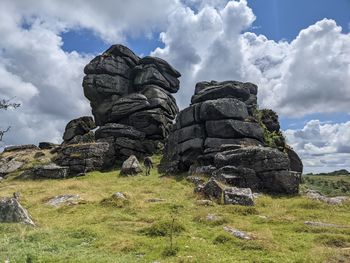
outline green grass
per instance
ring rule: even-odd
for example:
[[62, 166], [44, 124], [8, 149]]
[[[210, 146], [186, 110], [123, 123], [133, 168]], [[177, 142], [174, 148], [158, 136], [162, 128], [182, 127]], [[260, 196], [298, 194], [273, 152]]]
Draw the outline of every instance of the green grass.
[[323, 175], [306, 175], [308, 176], [303, 176], [303, 181], [308, 188], [319, 191], [323, 194], [330, 196], [346, 196], [344, 195], [350, 196], [350, 176], [346, 175], [343, 176], [339, 175], [335, 176], [333, 175], [329, 176]]
[[[8, 257], [13, 262], [149, 262], [285, 262], [350, 262], [350, 228], [323, 228], [304, 225], [304, 221], [318, 221], [342, 225], [350, 225], [350, 204], [332, 206], [300, 196], [292, 197], [273, 197], [265, 195], [261, 196], [254, 207], [248, 207], [228, 205], [200, 206], [196, 205], [196, 200], [202, 198], [193, 193], [193, 186], [181, 177], [160, 177], [154, 168], [150, 176], [120, 177], [118, 170], [106, 173], [94, 172], [83, 177], [60, 180], [21, 181], [9, 179], [0, 184], [0, 196], [9, 196], [14, 192], [21, 192], [21, 203], [28, 209], [38, 226], [34, 228], [20, 224], [0, 224], [0, 263]], [[45, 205], [45, 200], [58, 194], [78, 194], [86, 201], [77, 205], [54, 208]], [[120, 206], [106, 205], [102, 201], [118, 191], [124, 193], [130, 201]], [[231, 236], [223, 230], [223, 226], [230, 226], [246, 232], [253, 236], [254, 240], [241, 240]], [[170, 251], [169, 231], [172, 217], [176, 218], [174, 226], [174, 248]], [[212, 222], [205, 219], [208, 214], [216, 214], [220, 219]], [[148, 198], [163, 198], [163, 202], [147, 202]]]

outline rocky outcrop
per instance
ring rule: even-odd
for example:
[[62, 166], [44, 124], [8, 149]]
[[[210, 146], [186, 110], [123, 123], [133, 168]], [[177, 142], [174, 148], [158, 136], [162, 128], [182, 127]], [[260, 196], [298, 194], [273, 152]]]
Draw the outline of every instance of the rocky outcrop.
[[28, 212], [25, 208], [23, 208], [16, 198], [0, 198], [0, 223], [22, 223], [30, 225], [35, 226], [35, 224], [32, 219]]
[[94, 133], [90, 130], [92, 130], [97, 127], [96, 126], [94, 121], [92, 117], [88, 116], [84, 116], [76, 119], [71, 120], [66, 126], [65, 131], [63, 135], [64, 144], [70, 144], [85, 143], [94, 142], [95, 138], [94, 137]]
[[65, 167], [59, 166], [53, 163], [49, 164], [43, 165], [41, 165], [34, 168], [32, 172], [33, 174], [34, 179], [40, 179], [38, 178], [45, 179], [63, 179], [67, 177], [69, 172], [69, 167]]
[[125, 46], [119, 45], [113, 45], [106, 51], [92, 60], [84, 69], [86, 75], [83, 80], [84, 94], [90, 101], [95, 121], [99, 128], [96, 132], [96, 141], [110, 143], [110, 152], [114, 154], [114, 159], [123, 161], [132, 154], [140, 158], [156, 152], [163, 148], [164, 139], [167, 138], [171, 125], [178, 111], [175, 99], [171, 94], [178, 92], [180, 73], [165, 61], [159, 58], [147, 56], [141, 59]]
[[[179, 112], [168, 138], [159, 172], [172, 173], [188, 171], [195, 174], [201, 171], [208, 171], [207, 167], [211, 167], [211, 176], [225, 185], [272, 193], [280, 193], [293, 194], [297, 193], [302, 169], [302, 164], [297, 154], [288, 148], [290, 153], [286, 155], [286, 145], [279, 124], [277, 114], [271, 110], [257, 110], [257, 86], [251, 83], [244, 83], [236, 81], [228, 81], [220, 82], [213, 81], [196, 83], [195, 93], [192, 97], [190, 106]], [[208, 186], [214, 185], [211, 180]]]
[[69, 168], [69, 176], [82, 175], [88, 172], [92, 171], [101, 170], [105, 169], [110, 166], [109, 145], [108, 143], [100, 142], [94, 143], [73, 144], [63, 147], [59, 150], [56, 157], [54, 161], [58, 165]]

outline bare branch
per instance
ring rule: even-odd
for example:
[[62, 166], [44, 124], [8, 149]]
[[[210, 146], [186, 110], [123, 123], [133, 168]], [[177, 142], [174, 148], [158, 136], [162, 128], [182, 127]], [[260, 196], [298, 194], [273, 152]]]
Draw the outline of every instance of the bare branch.
[[3, 99], [1, 100], [0, 101], [0, 109], [2, 109], [6, 110], [10, 108], [16, 108], [20, 107], [20, 104], [19, 103], [15, 103], [11, 102], [12, 99], [7, 100]]
[[9, 127], [11, 126], [7, 127], [7, 129], [3, 131], [0, 131], [0, 141], [2, 141], [4, 134], [9, 131], [11, 127]]

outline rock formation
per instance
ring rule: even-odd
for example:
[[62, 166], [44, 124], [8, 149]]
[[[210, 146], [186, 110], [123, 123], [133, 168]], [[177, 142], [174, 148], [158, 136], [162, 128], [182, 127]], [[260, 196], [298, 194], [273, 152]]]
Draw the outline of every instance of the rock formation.
[[[165, 61], [159, 58], [147, 56], [141, 59], [125, 46], [119, 45], [113, 45], [101, 55], [94, 58], [84, 69], [86, 75], [83, 81], [84, 95], [89, 99], [94, 118], [85, 116], [71, 121], [67, 124], [63, 137], [64, 142], [58, 151], [58, 155], [55, 161], [58, 165], [70, 167], [70, 175], [113, 167], [117, 161], [121, 162], [133, 155], [139, 158], [161, 151], [164, 146], [164, 141], [168, 135], [172, 124], [179, 110], [175, 98], [171, 95], [179, 90], [179, 81], [180, 73]], [[91, 131], [98, 126], [96, 132]]]
[[284, 193], [293, 194], [298, 192], [299, 178], [302, 168], [302, 164], [295, 152], [286, 145], [279, 126], [277, 114], [270, 110], [258, 111], [257, 106], [257, 86], [251, 83], [244, 83], [236, 81], [228, 81], [220, 82], [213, 81], [197, 83], [194, 94], [189, 107], [179, 112], [168, 138], [161, 165], [160, 171], [168, 173], [191, 171], [205, 171], [224, 183], [230, 185], [240, 187], [248, 187], [255, 191], [261, 191], [273, 193]]
[[121, 45], [113, 45], [107, 51], [93, 59], [84, 69], [86, 75], [83, 80], [84, 94], [90, 101], [96, 124], [100, 126], [95, 135], [97, 141], [108, 142], [116, 160], [126, 160], [131, 154], [140, 157], [154, 153], [160, 150], [178, 111], [175, 99], [171, 94], [178, 92], [180, 73], [162, 59], [148, 56], [141, 59], [126, 47]]

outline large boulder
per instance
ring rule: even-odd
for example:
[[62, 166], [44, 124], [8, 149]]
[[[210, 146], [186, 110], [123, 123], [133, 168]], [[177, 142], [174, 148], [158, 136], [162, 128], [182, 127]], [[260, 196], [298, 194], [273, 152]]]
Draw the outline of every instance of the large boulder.
[[62, 179], [66, 178], [69, 172], [69, 167], [65, 167], [59, 166], [53, 163], [49, 164], [43, 165], [38, 166], [33, 169], [34, 178], [38, 178], [55, 179]]
[[[257, 86], [249, 82], [227, 81], [198, 82], [191, 100], [191, 105], [178, 113], [176, 121], [172, 126], [164, 149], [164, 154], [158, 170], [163, 173], [173, 173], [186, 172], [192, 167], [215, 167], [216, 171], [212, 173], [216, 180], [229, 186], [241, 188], [249, 188], [254, 191], [261, 191], [271, 193], [277, 193], [294, 194], [298, 192], [299, 180], [298, 174], [302, 172], [302, 164], [299, 157], [287, 147], [283, 135], [280, 130], [277, 114], [271, 110], [257, 110]], [[215, 183], [211, 180], [209, 186]]]
[[35, 224], [32, 219], [27, 210], [19, 203], [17, 199], [13, 198], [0, 198], [0, 223], [22, 223], [30, 225], [35, 226]]
[[108, 154], [109, 152], [109, 144], [105, 142], [97, 142], [95, 143], [89, 143], [69, 145], [63, 147], [58, 151], [57, 156], [54, 161], [57, 165], [65, 167], [69, 167], [69, 175], [74, 176], [86, 173], [92, 171], [97, 171], [105, 169], [110, 157]]
[[290, 170], [302, 174], [303, 170], [303, 164], [300, 158], [294, 150], [289, 147], [286, 147], [285, 150], [287, 154], [290, 161]]
[[124, 161], [122, 166], [120, 174], [125, 176], [130, 175], [137, 175], [137, 174], [142, 172], [142, 169], [140, 164], [136, 156], [132, 155], [131, 155], [128, 159]]
[[83, 80], [84, 94], [90, 101], [96, 124], [101, 127], [96, 131], [95, 139], [100, 142], [106, 142], [110, 144], [109, 148], [114, 160], [123, 161], [131, 154], [140, 157], [158, 152], [163, 148], [163, 144], [169, 133], [172, 124], [179, 110], [175, 98], [170, 94], [178, 91], [180, 73], [165, 61], [159, 58], [147, 56], [141, 59], [125, 46], [119, 45], [114, 45], [106, 51], [92, 60], [84, 69], [86, 75]]
[[88, 133], [93, 129], [96, 128], [95, 122], [94, 121], [92, 117], [88, 116], [84, 116], [79, 118], [71, 120], [66, 126], [65, 131], [63, 137], [64, 142], [68, 142], [74, 138], [76, 136], [82, 136]]

